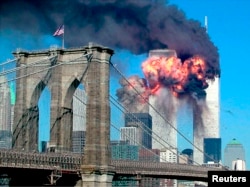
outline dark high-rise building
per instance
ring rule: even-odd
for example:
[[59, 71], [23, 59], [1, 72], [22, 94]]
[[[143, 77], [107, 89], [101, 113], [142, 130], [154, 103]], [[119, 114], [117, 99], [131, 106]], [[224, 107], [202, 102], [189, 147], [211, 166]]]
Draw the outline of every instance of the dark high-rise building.
[[193, 164], [193, 150], [191, 149], [186, 148], [188, 149], [184, 149], [181, 154], [183, 155], [187, 155], [188, 159], [187, 157], [187, 163], [189, 164]]
[[125, 114], [125, 127], [135, 127], [139, 129], [137, 131], [140, 142], [138, 143], [140, 144], [144, 147], [150, 149], [152, 148], [152, 118], [150, 114], [146, 113], [129, 113]]
[[41, 144], [41, 152], [43, 152], [43, 153], [47, 151], [47, 141], [42, 141], [40, 142]]
[[221, 160], [221, 138], [204, 138], [204, 163], [212, 162], [219, 163]]

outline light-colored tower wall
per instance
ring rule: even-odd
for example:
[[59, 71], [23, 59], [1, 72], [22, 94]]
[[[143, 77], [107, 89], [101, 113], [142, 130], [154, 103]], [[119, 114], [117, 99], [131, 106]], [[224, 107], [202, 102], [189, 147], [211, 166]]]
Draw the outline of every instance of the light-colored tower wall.
[[193, 107], [193, 139], [194, 149], [193, 156], [194, 162], [198, 164], [202, 164], [203, 163], [204, 155], [204, 138], [219, 138], [219, 129], [220, 101], [220, 80], [219, 78], [215, 78], [215, 80], [209, 82], [209, 86], [206, 90], [207, 95], [206, 96], [205, 100], [194, 100]]
[[6, 77], [2, 76], [0, 76], [0, 148], [5, 148], [9, 149], [12, 147], [11, 124], [11, 103], [10, 88], [7, 81]]
[[77, 88], [73, 96], [73, 131], [86, 131], [86, 108], [87, 98], [85, 90]]
[[85, 90], [80, 88], [77, 88], [73, 96], [73, 124], [72, 143], [72, 151], [76, 153], [83, 153], [83, 151], [85, 144], [86, 124], [86, 107], [87, 99]]
[[[157, 95], [151, 95], [149, 98], [149, 102], [150, 104], [149, 109], [149, 113], [152, 117], [152, 149], [159, 149], [172, 147], [176, 148], [177, 146], [177, 134], [176, 130], [175, 130], [177, 126], [176, 113], [176, 107], [177, 99], [172, 95], [171, 91], [167, 88], [160, 88], [156, 94]], [[161, 49], [157, 50], [151, 50], [149, 53], [149, 57], [154, 56], [162, 56], [166, 57], [175, 56], [176, 58], [176, 52], [173, 50], [164, 49]]]
[[139, 128], [135, 127], [121, 127], [121, 132], [120, 136], [121, 135], [120, 139], [123, 141], [128, 141], [129, 143], [129, 145], [139, 145], [140, 147], [141, 143], [141, 137], [139, 132], [138, 134]]
[[0, 130], [7, 131], [11, 131], [11, 105], [10, 90], [6, 77], [2, 76], [0, 76], [0, 123]]

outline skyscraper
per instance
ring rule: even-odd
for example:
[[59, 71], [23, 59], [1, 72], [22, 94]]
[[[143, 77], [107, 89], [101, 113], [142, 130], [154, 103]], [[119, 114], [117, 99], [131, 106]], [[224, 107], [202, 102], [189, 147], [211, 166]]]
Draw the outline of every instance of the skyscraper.
[[219, 116], [220, 112], [219, 108], [220, 108], [219, 98], [220, 94], [219, 89], [219, 83], [220, 79], [215, 77], [214, 81], [210, 81], [209, 84], [208, 88], [206, 90], [206, 97], [204, 101], [199, 99], [199, 100], [194, 99], [193, 106], [193, 136], [194, 151], [193, 156], [195, 163], [202, 164], [203, 164], [204, 155], [204, 151], [203, 149], [204, 141], [203, 143], [204, 138], [219, 138]]
[[245, 150], [243, 146], [240, 142], [235, 139], [234, 139], [228, 143], [225, 148], [224, 153], [224, 166], [230, 167], [228, 168], [231, 169], [235, 169], [231, 166], [233, 165], [233, 161], [237, 160], [241, 160], [245, 161]]
[[84, 89], [77, 88], [73, 96], [73, 127], [72, 140], [72, 144], [73, 152], [76, 153], [83, 153], [85, 142], [86, 122], [86, 104], [87, 100], [86, 93]]
[[136, 127], [121, 127], [120, 132], [121, 130], [121, 132], [120, 136], [121, 134], [120, 140], [123, 141], [128, 142], [129, 145], [140, 145], [141, 141], [141, 136], [138, 135], [142, 135], [137, 131], [140, 130]]
[[11, 98], [9, 85], [8, 85], [6, 77], [2, 76], [0, 76], [0, 123], [0, 148], [5, 148], [10, 149], [12, 146], [12, 142], [11, 123]]
[[211, 161], [217, 163], [219, 163], [221, 160], [221, 138], [204, 138], [204, 163], [207, 163]]
[[150, 149], [152, 148], [152, 118], [150, 114], [146, 113], [128, 113], [126, 114], [125, 115], [125, 127], [134, 127], [138, 128], [137, 131], [138, 134], [137, 135], [140, 141], [139, 144], [140, 144], [144, 147]]
[[[177, 110], [176, 105], [177, 100], [175, 97], [168, 88], [162, 88], [158, 90], [157, 96], [153, 95], [152, 94], [149, 98], [150, 107], [149, 105], [149, 113], [152, 117], [152, 148], [155, 149], [160, 149], [172, 147], [176, 148], [177, 146], [177, 133], [175, 129], [177, 128], [176, 111]], [[173, 56], [176, 57], [177, 55], [175, 51], [174, 50], [166, 49], [155, 49], [157, 50], [153, 50], [149, 51], [149, 57], [155, 56], [160, 57], [160, 56], [169, 57]], [[165, 103], [162, 102], [161, 98], [166, 98], [166, 99]]]

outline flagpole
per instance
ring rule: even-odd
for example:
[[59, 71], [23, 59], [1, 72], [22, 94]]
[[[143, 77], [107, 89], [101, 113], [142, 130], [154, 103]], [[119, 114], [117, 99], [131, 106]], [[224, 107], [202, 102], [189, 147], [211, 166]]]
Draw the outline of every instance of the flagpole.
[[[64, 28], [63, 36], [62, 36], [62, 49], [64, 49], [64, 32], [65, 32], [65, 28]], [[65, 26], [64, 26], [65, 27]]]
[[62, 49], [64, 49], [64, 25], [61, 25], [56, 31], [53, 35], [54, 36], [58, 36], [62, 37]]

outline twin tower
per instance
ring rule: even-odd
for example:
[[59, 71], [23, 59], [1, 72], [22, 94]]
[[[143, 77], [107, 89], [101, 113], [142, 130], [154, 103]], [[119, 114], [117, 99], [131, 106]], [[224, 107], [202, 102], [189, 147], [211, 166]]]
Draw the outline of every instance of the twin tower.
[[[219, 78], [215, 78], [215, 80], [208, 82], [209, 86], [206, 90], [206, 97], [202, 99], [192, 99], [188, 101], [189, 107], [192, 108], [192, 114], [187, 115], [192, 115], [193, 123], [193, 142], [191, 139], [191, 143], [193, 143], [193, 157], [194, 163], [199, 164], [203, 164], [204, 156], [204, 138], [219, 138]], [[163, 88], [158, 91], [157, 96], [151, 95], [149, 99], [150, 104], [149, 108], [149, 112], [152, 117], [152, 129], [153, 133], [152, 138], [152, 148], [158, 148], [156, 149], [167, 148], [177, 148], [177, 130], [178, 132], [177, 123], [177, 119], [178, 107], [181, 107], [184, 102], [174, 96], [169, 89]], [[177, 56], [175, 50], [163, 49], [153, 50], [149, 51], [149, 56], [162, 56], [166, 57]], [[187, 137], [187, 134], [181, 134], [183, 135]]]

